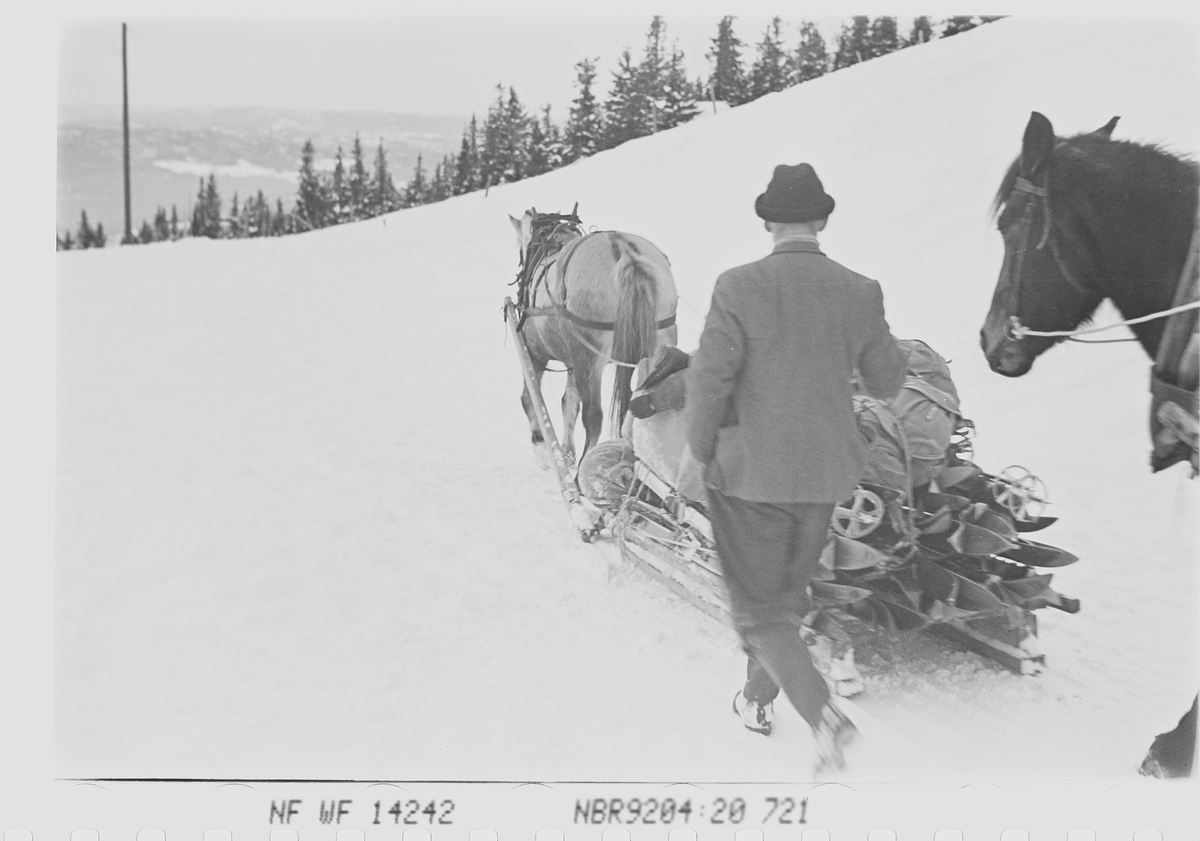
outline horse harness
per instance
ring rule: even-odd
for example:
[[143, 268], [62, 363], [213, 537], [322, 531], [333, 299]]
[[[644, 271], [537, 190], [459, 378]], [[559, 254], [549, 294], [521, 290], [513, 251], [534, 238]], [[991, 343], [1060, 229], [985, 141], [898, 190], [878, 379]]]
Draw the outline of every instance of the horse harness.
[[1200, 340], [1200, 323], [1196, 309], [1187, 310], [1186, 306], [1200, 301], [1200, 214], [1198, 214], [1189, 247], [1188, 255], [1178, 283], [1173, 303], [1175, 312], [1168, 318], [1151, 373], [1151, 430], [1154, 446], [1151, 457], [1151, 469], [1156, 472], [1184, 460], [1190, 460], [1193, 478], [1200, 470], [1200, 396], [1197, 391], [1200, 386], [1200, 356], [1197, 351]]
[[1076, 277], [1062, 256], [1052, 230], [1052, 217], [1048, 188], [1039, 186], [1022, 177], [1016, 177], [1013, 190], [1032, 197], [1036, 200], [1026, 200], [1018, 226], [1021, 248], [1017, 250], [1014, 267], [1010, 270], [1009, 279], [1016, 292], [1013, 313], [1010, 317], [1008, 331], [1011, 338], [1018, 340], [1025, 335], [1046, 335], [1044, 331], [1032, 331], [1022, 325], [1019, 320], [1022, 268], [1024, 256], [1029, 249], [1032, 236], [1034, 206], [1040, 198], [1043, 214], [1043, 229], [1035, 250], [1040, 250], [1049, 245], [1054, 260], [1063, 279], [1077, 291], [1083, 294], [1095, 294]]
[[[1190, 460], [1194, 477], [1200, 470], [1200, 361], [1197, 357], [1197, 345], [1200, 340], [1200, 323], [1196, 314], [1200, 306], [1200, 210], [1197, 215], [1183, 270], [1178, 281], [1172, 307], [1164, 311], [1091, 329], [1064, 331], [1035, 331], [1024, 327], [1019, 320], [1022, 260], [1031, 240], [1034, 201], [1027, 201], [1019, 224], [1022, 248], [1018, 251], [1009, 278], [1016, 291], [1013, 313], [1009, 318], [1008, 335], [1015, 341], [1027, 335], [1066, 338], [1071, 341], [1077, 336], [1161, 318], [1167, 321], [1151, 373], [1151, 434], [1154, 446], [1151, 456], [1151, 468], [1156, 472], [1184, 460]], [[1013, 189], [1042, 201], [1044, 226], [1036, 248], [1040, 250], [1048, 244], [1060, 274], [1067, 283], [1081, 293], [1095, 294], [1077, 278], [1062, 257], [1053, 234], [1049, 190], [1018, 176]]]
[[[521, 264], [515, 282], [518, 286], [518, 331], [522, 328], [527, 317], [558, 315], [581, 327], [610, 332], [616, 329], [614, 323], [585, 319], [570, 311], [567, 306], [567, 265], [582, 241], [599, 232], [585, 233], [574, 210], [571, 214], [539, 214], [533, 219], [528, 258], [522, 253]], [[562, 301], [556, 301], [546, 281], [548, 270], [556, 264], [562, 282]], [[532, 307], [539, 286], [545, 289], [551, 305], [547, 307]], [[657, 322], [656, 326], [659, 330], [672, 326], [677, 317], [673, 314]], [[576, 236], [564, 246], [558, 241], [564, 232]]]
[[531, 308], [537, 287], [544, 284], [546, 274], [553, 263], [557, 261], [563, 250], [562, 240], [565, 235], [573, 238], [568, 247], [581, 240], [585, 235], [576, 211], [569, 214], [535, 214], [531, 224], [530, 243], [522, 251], [517, 275], [512, 284], [517, 284], [518, 331], [522, 329], [528, 315], [541, 315], [540, 309]]

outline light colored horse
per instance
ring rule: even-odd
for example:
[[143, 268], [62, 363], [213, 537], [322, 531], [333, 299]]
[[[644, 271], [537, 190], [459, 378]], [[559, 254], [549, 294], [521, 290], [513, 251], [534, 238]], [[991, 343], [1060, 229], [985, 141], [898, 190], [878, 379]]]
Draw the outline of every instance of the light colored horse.
[[[520, 246], [522, 293], [518, 293], [522, 335], [531, 356], [537, 389], [550, 360], [562, 362], [568, 370], [568, 384], [562, 400], [563, 428], [560, 436], [566, 454], [574, 460], [573, 431], [581, 409], [585, 436], [583, 454], [600, 439], [604, 416], [601, 401], [601, 379], [606, 364], [616, 364], [610, 411], [612, 431], [619, 430], [630, 400], [633, 371], [661, 345], [675, 345], [677, 338], [675, 314], [678, 297], [668, 258], [648, 240], [629, 233], [606, 231], [585, 234], [575, 215], [541, 214], [531, 207], [519, 220], [509, 215]], [[535, 447], [543, 443], [527, 383], [521, 397]]]

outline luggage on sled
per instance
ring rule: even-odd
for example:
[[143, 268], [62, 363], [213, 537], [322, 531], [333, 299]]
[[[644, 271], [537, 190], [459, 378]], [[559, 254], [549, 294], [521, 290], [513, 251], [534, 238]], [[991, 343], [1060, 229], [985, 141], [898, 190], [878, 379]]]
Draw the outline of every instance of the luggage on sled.
[[[1075, 555], [1024, 536], [1049, 526], [1056, 518], [1045, 516], [1046, 490], [1040, 479], [1017, 465], [991, 475], [972, 462], [973, 424], [961, 416], [958, 397], [944, 360], [924, 342], [901, 341], [908, 358], [908, 375], [900, 394], [890, 402], [856, 396], [855, 413], [868, 455], [866, 473], [852, 497], [836, 507], [820, 569], [810, 588], [812, 609], [804, 621], [812, 639], [822, 643], [837, 690], [849, 695], [863, 686], [853, 664], [853, 644], [872, 634], [929, 629], [991, 658], [1018, 673], [1035, 674], [1044, 667], [1034, 611], [1050, 607], [1074, 614], [1080, 603], [1053, 590], [1049, 570], [1076, 562]], [[582, 459], [576, 479], [583, 494], [606, 513], [606, 521], [623, 554], [707, 613], [728, 623], [729, 615], [706, 508], [701, 468], [688, 454], [683, 410], [687, 389], [687, 355], [674, 348], [661, 350], [632, 402], [623, 437], [598, 444]]]

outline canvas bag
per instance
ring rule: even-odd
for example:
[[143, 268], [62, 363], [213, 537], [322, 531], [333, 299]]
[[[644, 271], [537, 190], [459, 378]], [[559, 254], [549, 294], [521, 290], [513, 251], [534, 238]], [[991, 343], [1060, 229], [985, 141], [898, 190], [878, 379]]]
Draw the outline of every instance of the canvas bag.
[[864, 396], [855, 396], [855, 410], [860, 432], [868, 448], [866, 473], [864, 481], [902, 492], [927, 484], [940, 474], [944, 466], [945, 454], [961, 416], [960, 401], [946, 362], [936, 351], [920, 340], [897, 340], [906, 357], [906, 378], [898, 395], [889, 401], [880, 401]]

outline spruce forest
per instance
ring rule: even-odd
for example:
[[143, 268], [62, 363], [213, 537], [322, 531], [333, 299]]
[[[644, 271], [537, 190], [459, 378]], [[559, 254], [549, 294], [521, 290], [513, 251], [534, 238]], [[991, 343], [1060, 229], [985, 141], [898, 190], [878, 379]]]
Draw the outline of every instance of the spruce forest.
[[[856, 16], [843, 23], [835, 43], [828, 45], [815, 23], [806, 20], [789, 30], [779, 16], [772, 19], [753, 45], [735, 35], [733, 15], [721, 19], [706, 56], [711, 69], [707, 78], [687, 79], [682, 51], [668, 40], [665, 19], [654, 15], [646, 33], [642, 53], [636, 59], [628, 47], [620, 53], [603, 100], [599, 88], [599, 59], [584, 58], [574, 66], [576, 94], [564, 124], [554, 122], [549, 105], [529, 110], [513, 88], [499, 85], [481, 123], [474, 115], [463, 132], [460, 149], [430, 166], [419, 157], [409, 180], [398, 188], [389, 169], [382, 140], [376, 147], [369, 170], [360, 138], [354, 137], [348, 159], [339, 146], [332, 172], [320, 172], [313, 166], [317, 154], [310, 139], [302, 148], [295, 204], [286, 210], [278, 198], [273, 208], [261, 192], [240, 198], [235, 192], [225, 209], [214, 175], [200, 181], [188, 220], [181, 220], [176, 208], [158, 208], [153, 221], [143, 221], [122, 244], [149, 244], [191, 236], [217, 239], [280, 236], [356, 221], [539, 175], [632, 140], [686, 123], [718, 101], [732, 108], [866, 60], [966, 31], [1000, 16], [958, 16], [936, 21], [925, 15], [913, 18], [907, 34], [900, 34], [897, 18]], [[56, 234], [58, 250], [104, 247], [108, 239], [101, 224], [93, 228], [83, 211], [77, 231]]]

